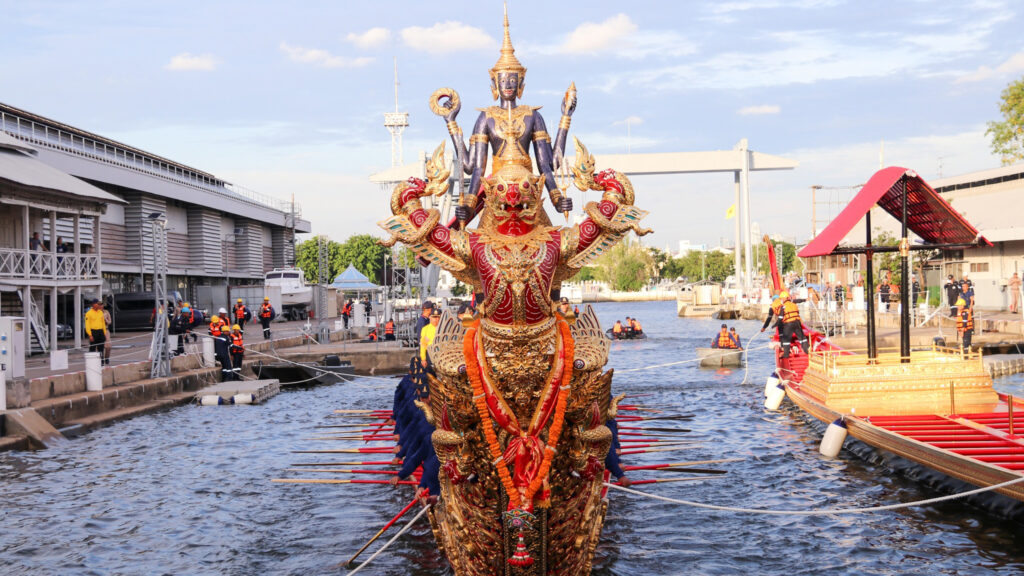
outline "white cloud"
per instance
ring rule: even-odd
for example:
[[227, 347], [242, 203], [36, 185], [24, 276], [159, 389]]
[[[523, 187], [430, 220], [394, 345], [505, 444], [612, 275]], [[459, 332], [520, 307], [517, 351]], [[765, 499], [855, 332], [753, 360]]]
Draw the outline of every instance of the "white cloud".
[[589, 55], [608, 54], [618, 57], [633, 59], [640, 59], [648, 56], [677, 57], [693, 53], [696, 49], [694, 45], [676, 32], [669, 31], [647, 30], [641, 31], [628, 15], [621, 13], [600, 22], [584, 22], [567, 35], [561, 43], [552, 45], [524, 45], [524, 52], [546, 55], [560, 54], [579, 55]]
[[164, 69], [175, 71], [212, 71], [216, 69], [217, 65], [217, 61], [213, 56], [208, 54], [198, 55], [192, 55], [191, 53], [185, 52], [172, 57], [169, 63], [165, 65]]
[[346, 36], [346, 40], [357, 46], [359, 49], [368, 50], [380, 47], [387, 43], [391, 38], [391, 33], [389, 29], [381, 27], [374, 27], [360, 34], [350, 33]]
[[368, 64], [373, 61], [373, 58], [366, 57], [350, 58], [334, 55], [324, 49], [308, 48], [291, 45], [282, 41], [279, 46], [280, 50], [289, 56], [292, 61], [327, 68], [360, 67]]
[[956, 83], [964, 83], [977, 82], [1014, 75], [1024, 72], [1024, 51], [1015, 54], [994, 69], [987, 66], [981, 66], [976, 70], [972, 72], [961, 76], [956, 79]]
[[776, 105], [769, 105], [765, 104], [761, 105], [747, 106], [742, 108], [737, 111], [737, 114], [742, 115], [775, 115], [781, 112], [780, 106]]
[[643, 118], [638, 116], [632, 115], [622, 120], [614, 122], [612, 125], [627, 125], [625, 124], [634, 125], [638, 125], [643, 123]]
[[623, 12], [599, 23], [591, 22], [585, 22], [581, 24], [567, 36], [566, 40], [560, 47], [561, 52], [573, 54], [591, 54], [615, 48], [619, 44], [638, 30], [638, 26]]
[[492, 48], [497, 45], [496, 41], [480, 28], [473, 27], [456, 21], [439, 22], [429, 28], [414, 26], [403, 29], [400, 34], [405, 44], [414, 49], [434, 54], [443, 54], [455, 52]]

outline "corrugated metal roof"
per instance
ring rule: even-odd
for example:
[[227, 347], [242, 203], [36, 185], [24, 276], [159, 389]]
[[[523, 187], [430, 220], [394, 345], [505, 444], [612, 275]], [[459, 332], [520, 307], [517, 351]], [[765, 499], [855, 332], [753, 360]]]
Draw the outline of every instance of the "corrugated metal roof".
[[31, 187], [56, 191], [106, 203], [125, 203], [122, 199], [61, 171], [51, 167], [21, 152], [4, 147], [0, 147], [0, 179]]

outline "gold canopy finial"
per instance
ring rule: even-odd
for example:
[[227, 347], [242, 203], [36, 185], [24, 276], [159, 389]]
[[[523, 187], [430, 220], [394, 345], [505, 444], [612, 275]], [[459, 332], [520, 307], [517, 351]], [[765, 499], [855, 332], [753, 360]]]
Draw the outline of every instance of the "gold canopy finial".
[[512, 72], [518, 73], [519, 77], [519, 87], [517, 93], [517, 98], [522, 96], [524, 80], [526, 69], [516, 57], [514, 53], [515, 51], [510, 38], [508, 14], [507, 11], [507, 3], [504, 4], [504, 20], [503, 25], [504, 29], [503, 40], [500, 57], [490, 71], [492, 83], [492, 96], [496, 99], [498, 98], [497, 77], [499, 73]]

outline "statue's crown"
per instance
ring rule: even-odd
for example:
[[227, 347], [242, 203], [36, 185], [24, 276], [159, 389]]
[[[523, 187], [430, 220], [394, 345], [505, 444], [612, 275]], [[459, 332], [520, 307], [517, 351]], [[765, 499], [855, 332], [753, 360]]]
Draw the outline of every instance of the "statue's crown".
[[504, 15], [504, 34], [500, 57], [490, 71], [490, 76], [492, 83], [491, 89], [493, 98], [498, 99], [497, 80], [498, 74], [510, 72], [518, 73], [519, 77], [519, 87], [517, 93], [517, 98], [522, 96], [526, 69], [516, 57], [514, 53], [515, 51], [510, 38], [509, 28], [509, 24], [506, 4]]

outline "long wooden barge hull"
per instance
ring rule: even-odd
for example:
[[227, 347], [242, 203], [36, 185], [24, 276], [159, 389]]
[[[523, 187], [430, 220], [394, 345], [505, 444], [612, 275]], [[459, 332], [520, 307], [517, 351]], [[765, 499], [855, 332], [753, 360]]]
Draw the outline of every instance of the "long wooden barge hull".
[[[985, 487], [1021, 478], [1024, 473], [1024, 441], [1007, 433], [1009, 418], [1006, 412], [945, 416], [941, 415], [877, 416], [866, 417], [846, 416], [846, 424], [850, 435], [866, 444], [889, 452], [973, 485]], [[843, 416], [802, 391], [799, 383], [791, 380], [786, 385], [787, 395], [796, 405], [819, 420], [829, 423]], [[1024, 482], [996, 490], [1001, 494], [1024, 502]], [[1007, 397], [1000, 395], [1004, 403]]]

